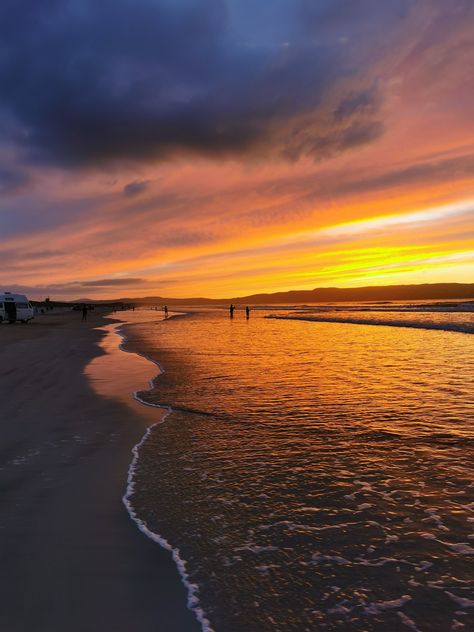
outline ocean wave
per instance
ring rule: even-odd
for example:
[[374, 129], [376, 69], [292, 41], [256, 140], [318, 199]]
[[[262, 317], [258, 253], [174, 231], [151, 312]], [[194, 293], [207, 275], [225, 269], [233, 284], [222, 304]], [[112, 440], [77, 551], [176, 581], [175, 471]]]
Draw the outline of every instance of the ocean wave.
[[338, 317], [327, 316], [293, 315], [268, 315], [264, 318], [283, 320], [296, 320], [312, 322], [321, 322], [349, 324], [397, 327], [430, 330], [436, 330], [470, 334], [474, 334], [474, 324], [466, 323], [453, 323], [421, 322], [405, 320], [374, 319], [366, 318]]
[[390, 313], [394, 312], [411, 313], [474, 313], [474, 301], [468, 300], [466, 301], [438, 301], [426, 303], [402, 303], [394, 301], [388, 301], [360, 303], [343, 303], [283, 304], [262, 304], [253, 306], [253, 310], [275, 311], [288, 310], [294, 311], [301, 310], [308, 312], [326, 313], [329, 312], [385, 312]]

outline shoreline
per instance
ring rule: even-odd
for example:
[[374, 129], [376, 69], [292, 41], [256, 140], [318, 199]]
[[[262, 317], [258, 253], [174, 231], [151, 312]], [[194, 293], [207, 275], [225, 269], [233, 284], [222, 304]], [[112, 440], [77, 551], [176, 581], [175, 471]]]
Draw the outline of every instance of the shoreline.
[[[105, 367], [100, 366], [102, 360], [109, 360], [113, 365], [112, 372], [117, 372], [117, 367], [121, 364], [126, 366], [127, 384], [121, 383], [119, 388], [116, 380], [112, 379], [110, 384], [114, 392], [113, 396], [119, 399], [126, 395], [126, 404], [134, 406], [129, 397], [132, 397], [139, 405], [139, 414], [145, 414], [150, 421], [141, 439], [131, 450], [133, 457], [128, 469], [127, 486], [122, 500], [130, 518], [145, 536], [171, 554], [182, 582], [187, 591], [187, 606], [194, 614], [201, 627], [203, 632], [213, 632], [209, 621], [199, 603], [199, 588], [190, 581], [187, 569], [187, 562], [181, 557], [179, 548], [174, 547], [166, 538], [151, 529], [136, 513], [132, 500], [135, 485], [134, 476], [139, 457], [139, 451], [156, 426], [163, 424], [173, 411], [170, 407], [150, 403], [139, 397], [138, 393], [150, 390], [153, 386], [154, 380], [166, 371], [160, 362], [138, 351], [125, 348], [130, 340], [126, 333], [127, 326], [135, 324], [127, 320], [114, 320], [109, 324], [100, 328], [106, 332], [106, 337], [103, 342], [108, 345], [106, 352], [108, 358], [101, 356], [92, 361], [87, 370], [95, 363], [99, 365], [88, 371], [91, 381], [100, 376]], [[139, 379], [146, 384], [146, 388], [136, 386]], [[172, 315], [166, 320], [187, 314], [184, 312]]]
[[147, 419], [122, 403], [95, 393], [85, 374], [85, 367], [105, 354], [99, 347], [105, 335], [96, 328], [107, 323], [97, 309], [90, 313], [87, 323], [80, 322], [80, 315], [71, 312], [46, 314], [26, 327], [17, 325], [1, 327], [0, 393], [3, 404], [0, 478], [3, 488], [0, 527], [0, 562], [3, 568], [0, 583], [0, 627], [11, 632], [38, 630], [78, 632], [111, 629], [118, 632], [141, 631], [197, 632], [201, 628], [186, 605], [186, 592], [170, 554], [140, 533], [125, 510], [122, 500], [126, 487], [132, 449], [143, 436], [149, 424]]

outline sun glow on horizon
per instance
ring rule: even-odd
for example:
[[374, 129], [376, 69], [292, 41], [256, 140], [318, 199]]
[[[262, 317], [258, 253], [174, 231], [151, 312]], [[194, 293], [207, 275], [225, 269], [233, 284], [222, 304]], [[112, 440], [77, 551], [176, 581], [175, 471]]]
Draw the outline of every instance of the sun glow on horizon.
[[[206, 3], [190, 2], [121, 3], [119, 11], [107, 0], [99, 13], [92, 0], [82, 0], [80, 14], [65, 11], [60, 19], [36, 2], [32, 27], [36, 37], [26, 37], [21, 11], [0, 23], [6, 50], [0, 65], [9, 78], [8, 60], [18, 59], [18, 70], [0, 94], [0, 128], [9, 131], [0, 141], [0, 243], [3, 287], [31, 295], [75, 299], [82, 296], [113, 298], [158, 295], [173, 297], [221, 297], [331, 286], [381, 285], [474, 281], [474, 92], [471, 72], [473, 8], [445, 3], [356, 3], [349, 13], [336, 4], [315, 1], [310, 12], [290, 2], [276, 3], [264, 11], [248, 3], [238, 9], [225, 0], [221, 17], [215, 21]], [[132, 22], [136, 33], [149, 33], [144, 40], [120, 37]], [[169, 30], [169, 39], [154, 35], [163, 19]], [[91, 62], [84, 62], [84, 41]], [[90, 32], [102, 34], [91, 41]]]
[[421, 224], [425, 222], [435, 222], [468, 214], [474, 215], [474, 199], [470, 199], [452, 204], [406, 212], [398, 214], [382, 215], [368, 219], [361, 219], [339, 224], [322, 229], [318, 233], [333, 236], [363, 233], [394, 227], [401, 227]]
[[170, 249], [165, 260], [146, 253], [116, 260], [114, 273], [110, 274], [111, 261], [95, 264], [88, 275], [83, 265], [81, 280], [70, 282], [70, 269], [55, 272], [55, 280], [44, 293], [61, 294], [71, 299], [89, 295], [111, 298], [159, 295], [181, 298], [198, 296], [216, 298], [266, 292], [312, 289], [319, 287], [347, 287], [435, 282], [471, 282], [474, 277], [474, 239], [468, 228], [474, 225], [474, 207], [473, 198], [447, 204], [343, 222], [328, 224], [315, 216], [322, 225], [315, 229], [276, 232], [273, 236], [250, 231], [248, 238], [234, 235], [231, 240], [217, 241], [199, 246]]

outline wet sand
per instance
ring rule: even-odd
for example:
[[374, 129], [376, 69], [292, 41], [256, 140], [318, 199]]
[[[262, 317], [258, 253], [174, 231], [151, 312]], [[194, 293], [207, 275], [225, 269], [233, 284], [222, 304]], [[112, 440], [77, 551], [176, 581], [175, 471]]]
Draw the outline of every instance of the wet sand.
[[95, 632], [100, 630], [188, 632], [200, 630], [192, 614], [186, 607], [187, 595], [170, 554], [144, 536], [130, 519], [122, 502], [133, 445], [137, 444], [150, 422], [146, 416], [110, 398], [97, 396], [82, 372], [90, 360], [102, 353], [98, 345], [104, 333], [93, 328], [104, 323], [102, 316], [95, 310], [84, 324], [78, 311], [43, 315], [28, 325], [0, 325], [0, 398], [2, 410], [0, 417], [0, 629], [10, 632], [39, 631]]

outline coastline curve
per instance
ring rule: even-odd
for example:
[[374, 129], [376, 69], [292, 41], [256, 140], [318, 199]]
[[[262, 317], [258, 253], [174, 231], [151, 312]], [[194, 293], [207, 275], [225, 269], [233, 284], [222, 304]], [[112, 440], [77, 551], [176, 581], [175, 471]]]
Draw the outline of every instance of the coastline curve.
[[[145, 443], [155, 427], [164, 423], [173, 410], [171, 407], [147, 402], [140, 398], [138, 394], [139, 390], [128, 391], [128, 396], [132, 396], [133, 400], [144, 406], [159, 410], [163, 413], [159, 419], [154, 421], [148, 426], [144, 435], [131, 449], [132, 459], [127, 472], [127, 485], [122, 500], [130, 518], [141, 532], [164, 549], [170, 552], [182, 582], [187, 592], [187, 606], [193, 613], [203, 632], [215, 632], [212, 627], [204, 611], [200, 605], [198, 586], [190, 581], [186, 566], [186, 561], [181, 557], [179, 548], [175, 547], [167, 540], [158, 533], [151, 530], [143, 519], [139, 517], [132, 503], [135, 486], [135, 473], [139, 457], [140, 448]], [[121, 352], [134, 355], [145, 360], [158, 369], [158, 373], [148, 379], [148, 389], [152, 388], [154, 379], [165, 372], [164, 367], [158, 362], [145, 355], [135, 351], [131, 351], [125, 348], [128, 339], [124, 331], [126, 326], [134, 323], [121, 321], [105, 327], [107, 335], [114, 334], [119, 336], [121, 340], [115, 347]], [[172, 315], [167, 320], [188, 314], [184, 312]]]

